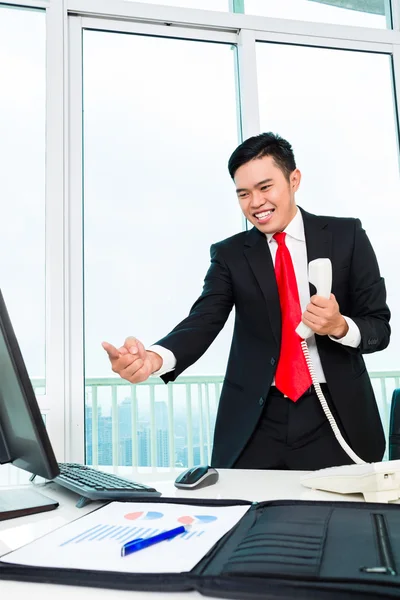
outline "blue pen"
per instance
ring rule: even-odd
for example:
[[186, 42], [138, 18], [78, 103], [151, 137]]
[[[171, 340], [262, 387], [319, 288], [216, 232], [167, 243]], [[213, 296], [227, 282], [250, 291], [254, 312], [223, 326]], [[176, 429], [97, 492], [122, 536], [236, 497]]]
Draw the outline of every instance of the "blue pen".
[[162, 541], [166, 540], [171, 539], [187, 531], [186, 527], [182, 526], [178, 527], [147, 538], [137, 538], [126, 543], [122, 546], [121, 551], [121, 557], [126, 556], [134, 552], [142, 549]]

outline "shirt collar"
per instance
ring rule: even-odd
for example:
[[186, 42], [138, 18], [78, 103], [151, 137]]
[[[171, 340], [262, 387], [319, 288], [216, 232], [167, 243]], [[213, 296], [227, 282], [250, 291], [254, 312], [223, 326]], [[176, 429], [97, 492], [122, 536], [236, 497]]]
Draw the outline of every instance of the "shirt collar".
[[[288, 236], [301, 241], [305, 242], [304, 224], [301, 212], [297, 207], [297, 212], [292, 220], [285, 229], [284, 231]], [[268, 232], [266, 235], [268, 243], [270, 243], [272, 238], [274, 234]]]

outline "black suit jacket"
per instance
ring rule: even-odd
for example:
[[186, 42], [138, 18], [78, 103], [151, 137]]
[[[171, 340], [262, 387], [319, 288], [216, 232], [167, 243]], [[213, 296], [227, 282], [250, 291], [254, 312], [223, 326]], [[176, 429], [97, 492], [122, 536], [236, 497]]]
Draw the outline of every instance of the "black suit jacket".
[[[219, 404], [215, 429], [212, 462], [214, 467], [227, 468], [232, 467], [256, 428], [274, 376], [280, 351], [281, 321], [279, 298], [272, 259], [265, 236], [254, 227], [211, 246], [211, 264], [205, 278], [203, 291], [186, 318], [168, 335], [156, 343], [171, 350], [178, 361], [175, 370], [163, 376], [165, 382], [173, 381], [205, 352], [225, 324], [231, 310], [235, 306], [235, 325], [226, 373]], [[302, 210], [308, 260], [326, 257], [331, 259], [333, 275], [332, 292], [336, 297], [342, 314], [353, 319], [361, 331], [361, 344], [355, 349], [338, 343], [325, 336], [316, 336], [317, 347], [332, 399], [331, 409], [345, 438], [356, 453], [368, 462], [381, 460], [385, 447], [384, 435], [372, 387], [362, 355], [387, 348], [390, 337], [390, 312], [386, 302], [386, 290], [372, 246], [358, 219], [317, 216]]]

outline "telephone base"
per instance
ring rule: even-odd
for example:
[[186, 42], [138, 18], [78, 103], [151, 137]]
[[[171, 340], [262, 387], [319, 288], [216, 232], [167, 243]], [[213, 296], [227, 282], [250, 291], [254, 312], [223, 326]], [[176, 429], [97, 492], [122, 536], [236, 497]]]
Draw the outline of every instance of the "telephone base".
[[383, 491], [363, 492], [365, 502], [369, 502], [386, 503], [397, 501], [400, 497], [400, 486], [397, 490]]
[[305, 486], [310, 488], [344, 494], [362, 493], [366, 502], [379, 502], [386, 503], [399, 500], [400, 496], [400, 460], [393, 460], [376, 463], [368, 463], [357, 465], [348, 465], [323, 469], [308, 473], [301, 477], [301, 483]]

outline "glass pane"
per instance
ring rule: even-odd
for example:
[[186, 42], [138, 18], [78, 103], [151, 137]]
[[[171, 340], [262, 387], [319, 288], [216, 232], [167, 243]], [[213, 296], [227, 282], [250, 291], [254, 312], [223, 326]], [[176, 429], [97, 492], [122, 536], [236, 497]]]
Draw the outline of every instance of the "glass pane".
[[[392, 83], [391, 59], [388, 55], [258, 43], [257, 48], [258, 80], [262, 130], [277, 132], [292, 143], [299, 168], [304, 175], [297, 199], [302, 208], [313, 213], [360, 218], [376, 252], [382, 274], [385, 279], [388, 293], [388, 304], [392, 311], [392, 333], [390, 345], [387, 350], [364, 356], [370, 371], [382, 372], [382, 385], [387, 384], [387, 397], [383, 394], [379, 377], [373, 380], [385, 424], [388, 424], [388, 406], [395, 383], [393, 377], [384, 379], [384, 371], [399, 370], [400, 338], [400, 285], [397, 266], [400, 249], [398, 226], [400, 215], [400, 192], [399, 165]], [[281, 75], [290, 72], [290, 77]]]
[[45, 387], [45, 154], [45, 12], [0, 7], [0, 56], [5, 60], [0, 60], [0, 162], [1, 166], [0, 191], [2, 214], [0, 229], [0, 284], [27, 367], [37, 393], [44, 393]]
[[[191, 8], [206, 10], [225, 11], [229, 11], [229, 0], [140, 0], [140, 2], [148, 4], [165, 5], [178, 7]], [[138, 0], [134, 0], [135, 2]]]
[[246, 14], [307, 21], [375, 28], [390, 28], [389, 2], [385, 0], [245, 0], [245, 10]]
[[[219, 388], [227, 360], [232, 329], [231, 320], [206, 354], [183, 375], [192, 377], [187, 384], [178, 382], [172, 386], [173, 399], [168, 396], [168, 388], [157, 376], [144, 385], [130, 387], [117, 377], [112, 388], [110, 364], [100, 342], [104, 339], [120, 346], [128, 335], [135, 335], [147, 346], [157, 341], [185, 317], [201, 290], [209, 262], [210, 244], [242, 230], [242, 218], [227, 169], [227, 159], [238, 143], [234, 60], [236, 52], [230, 45], [91, 31], [84, 31], [84, 87], [85, 335], [85, 361], [87, 404], [87, 460], [92, 462], [163, 466], [188, 461], [192, 453], [209, 452]], [[174, 431], [170, 430], [169, 417], [173, 408]]]

